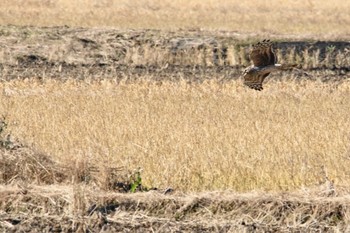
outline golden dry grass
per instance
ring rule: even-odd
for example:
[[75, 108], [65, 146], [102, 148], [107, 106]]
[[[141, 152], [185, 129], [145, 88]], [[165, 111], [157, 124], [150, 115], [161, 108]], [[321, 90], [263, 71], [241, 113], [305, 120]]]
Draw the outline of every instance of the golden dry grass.
[[184, 81], [175, 82], [165, 81], [161, 82], [149, 81], [145, 75], [142, 80], [118, 83], [112, 80], [88, 81], [79, 81], [69, 80], [65, 82], [52, 80], [40, 81], [31, 80], [2, 82], [0, 86], [0, 113], [6, 115], [9, 126], [9, 132], [20, 140], [33, 145], [62, 163], [71, 163], [74, 159], [79, 158], [97, 166], [123, 166], [129, 169], [143, 168], [142, 176], [146, 185], [158, 187], [172, 186], [177, 189], [190, 191], [228, 189], [243, 191], [260, 189], [265, 190], [289, 190], [324, 182], [327, 176], [335, 181], [336, 185], [349, 185], [349, 135], [350, 83], [345, 81], [341, 83], [324, 83], [312, 81], [269, 81], [264, 92], [256, 92], [243, 87], [241, 81], [232, 81], [221, 83], [215, 80], [196, 84], [188, 84]]
[[166, 1], [154, 0], [131, 1], [125, 0], [88, 0], [82, 1], [56, 0], [2, 0], [0, 12], [0, 24], [30, 25], [43, 26], [65, 25], [90, 27], [111, 26], [121, 28], [145, 28], [168, 29], [189, 28], [220, 29], [245, 32], [295, 34], [314, 34], [334, 36], [349, 36], [350, 26], [350, 17], [348, 13], [350, 9], [350, 2], [341, 0], [329, 1], [324, 0], [318, 1], [309, 0], [305, 1], [288, 1], [274, 0], [270, 1], [208, 0], [204, 1], [196, 0], [188, 1], [178, 0]]

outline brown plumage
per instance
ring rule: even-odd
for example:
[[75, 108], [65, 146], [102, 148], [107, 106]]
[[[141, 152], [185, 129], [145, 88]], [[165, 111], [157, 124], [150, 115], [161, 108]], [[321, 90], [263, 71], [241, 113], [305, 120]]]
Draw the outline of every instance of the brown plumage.
[[287, 70], [296, 66], [294, 65], [285, 65], [277, 64], [277, 57], [273, 50], [272, 46], [272, 42], [269, 40], [264, 40], [254, 45], [249, 55], [253, 65], [245, 69], [243, 73], [244, 84], [251, 88], [259, 91], [263, 90], [262, 84], [265, 78], [272, 72], [278, 70]]

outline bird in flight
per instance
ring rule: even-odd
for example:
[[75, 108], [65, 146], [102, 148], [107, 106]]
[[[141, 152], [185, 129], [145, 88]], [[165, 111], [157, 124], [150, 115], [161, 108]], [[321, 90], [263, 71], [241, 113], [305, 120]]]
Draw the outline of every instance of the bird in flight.
[[296, 65], [277, 64], [277, 57], [273, 50], [271, 41], [266, 39], [262, 41], [255, 44], [251, 50], [249, 55], [251, 60], [253, 64], [244, 70], [243, 75], [244, 85], [248, 86], [248, 87], [259, 91], [263, 90], [262, 84], [264, 80], [271, 72], [279, 70], [288, 70], [293, 69]]

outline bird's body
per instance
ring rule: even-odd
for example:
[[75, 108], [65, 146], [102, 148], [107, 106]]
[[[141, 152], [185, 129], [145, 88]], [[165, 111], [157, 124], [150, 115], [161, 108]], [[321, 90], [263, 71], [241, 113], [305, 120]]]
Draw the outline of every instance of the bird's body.
[[253, 65], [245, 69], [243, 73], [244, 84], [251, 88], [259, 91], [263, 90], [262, 84], [264, 80], [271, 72], [279, 70], [287, 70], [296, 66], [294, 65], [287, 65], [277, 64], [277, 57], [273, 51], [272, 47], [272, 43], [268, 40], [264, 40], [254, 45], [249, 55]]

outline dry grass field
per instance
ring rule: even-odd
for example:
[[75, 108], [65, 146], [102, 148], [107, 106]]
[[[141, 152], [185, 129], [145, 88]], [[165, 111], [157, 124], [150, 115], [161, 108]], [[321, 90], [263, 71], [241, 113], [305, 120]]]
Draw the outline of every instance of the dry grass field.
[[[93, 0], [79, 1], [57, 0], [5, 0], [1, 2], [0, 19], [0, 231], [7, 232], [204, 232], [349, 232], [350, 154], [350, 27], [350, 3], [346, 1], [210, 1], [151, 1]], [[264, 91], [258, 92], [244, 87], [240, 75], [249, 62], [248, 52], [250, 44], [265, 38], [272, 38], [280, 63], [297, 63], [301, 69], [271, 74], [264, 85]]]
[[222, 83], [212, 81], [196, 84], [188, 84], [184, 81], [175, 82], [165, 81], [161, 83], [147, 80], [147, 75], [143, 80], [117, 83], [112, 80], [90, 81], [78, 81], [70, 80], [65, 82], [50, 80], [44, 82], [36, 81], [11, 81], [1, 84], [0, 107], [6, 115], [10, 132], [21, 140], [51, 155], [55, 160], [68, 164], [77, 159], [83, 160], [95, 166], [101, 167], [107, 164], [113, 167], [124, 167], [133, 170], [141, 166], [145, 184], [152, 187], [164, 187], [171, 186], [177, 190], [200, 191], [231, 189], [239, 191], [266, 190], [290, 190], [325, 182], [325, 173], [339, 185], [349, 185], [349, 136], [350, 120], [348, 116], [350, 105], [350, 83], [346, 82], [335, 84], [310, 81], [272, 81], [267, 84], [265, 92], [257, 93], [243, 87], [240, 80]]
[[77, 1], [61, 0], [2, 0], [0, 14], [0, 24], [31, 25], [43, 26], [62, 25], [91, 27], [110, 26], [126, 29], [133, 28], [141, 29], [146, 28], [173, 30], [180, 28], [187, 29], [215, 29], [235, 31], [241, 33], [247, 32], [251, 33], [280, 34], [291, 34], [300, 36], [314, 34], [318, 34], [318, 37], [349, 37], [350, 26], [350, 18], [348, 13], [350, 9], [350, 2], [341, 0], [329, 1], [323, 0], [319, 1], [309, 0], [286, 1], [276, 0], [269, 1], [211, 0], [202, 1], [198, 0], [185, 1], [181, 0], [142, 0], [138, 1], [118, 0], [81, 0]]

